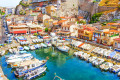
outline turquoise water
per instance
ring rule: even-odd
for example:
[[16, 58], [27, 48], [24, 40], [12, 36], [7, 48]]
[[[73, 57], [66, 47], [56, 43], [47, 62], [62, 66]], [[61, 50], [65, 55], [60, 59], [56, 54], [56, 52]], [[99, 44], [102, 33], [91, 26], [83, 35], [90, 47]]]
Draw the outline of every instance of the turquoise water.
[[[47, 69], [46, 74], [45, 72], [42, 76], [38, 77], [35, 79], [33, 80], [53, 80], [55, 76], [55, 74], [65, 80], [119, 80], [119, 77], [117, 77], [117, 74], [115, 74], [108, 72], [100, 72], [102, 71], [98, 68], [93, 67], [91, 63], [87, 63], [86, 61], [81, 60], [78, 58], [72, 56], [73, 51], [71, 50], [68, 56], [68, 53], [65, 53], [58, 51], [56, 48], [54, 52], [52, 47], [50, 48], [41, 49], [34, 51], [29, 51], [34, 57], [40, 60], [45, 59], [47, 58], [45, 57], [49, 57], [49, 61], [48, 59], [46, 66], [47, 64]], [[5, 62], [5, 58], [3, 56], [1, 59], [1, 63], [0, 63], [2, 66], [4, 72], [7, 76], [9, 80], [17, 80], [17, 78], [15, 78], [14, 74], [11, 70], [11, 68], [9, 68]], [[57, 78], [54, 80], [58, 80]], [[20, 79], [18, 80], [22, 80], [24, 79]]]

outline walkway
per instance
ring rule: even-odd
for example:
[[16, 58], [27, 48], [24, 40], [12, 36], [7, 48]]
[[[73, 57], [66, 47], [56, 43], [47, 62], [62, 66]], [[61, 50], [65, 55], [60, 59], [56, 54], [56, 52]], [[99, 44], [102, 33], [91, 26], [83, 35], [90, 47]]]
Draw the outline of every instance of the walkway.
[[3, 80], [8, 80], [6, 76], [4, 74], [0, 65], [0, 73], [2, 74]]

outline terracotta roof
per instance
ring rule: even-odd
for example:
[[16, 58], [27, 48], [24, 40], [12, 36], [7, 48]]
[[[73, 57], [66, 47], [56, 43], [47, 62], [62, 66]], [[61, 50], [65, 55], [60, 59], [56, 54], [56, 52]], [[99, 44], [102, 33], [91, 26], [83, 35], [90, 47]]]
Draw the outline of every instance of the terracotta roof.
[[58, 33], [71, 33], [68, 31], [57, 31], [59, 32], [55, 32]]
[[110, 30], [103, 33], [108, 33], [112, 32], [119, 33], [120, 31], [114, 30]]
[[83, 19], [83, 17], [82, 16], [78, 16], [79, 19]]
[[64, 17], [59, 17], [62, 18], [66, 18]]
[[11, 19], [7, 19], [7, 21], [11, 21]]
[[57, 24], [60, 24], [68, 20], [61, 20], [57, 22], [59, 23]]
[[70, 25], [69, 24], [66, 24], [62, 25], [62, 27], [70, 27]]
[[58, 22], [54, 22], [53, 25], [58, 25]]
[[120, 23], [108, 23], [106, 24], [115, 25], [120, 25]]

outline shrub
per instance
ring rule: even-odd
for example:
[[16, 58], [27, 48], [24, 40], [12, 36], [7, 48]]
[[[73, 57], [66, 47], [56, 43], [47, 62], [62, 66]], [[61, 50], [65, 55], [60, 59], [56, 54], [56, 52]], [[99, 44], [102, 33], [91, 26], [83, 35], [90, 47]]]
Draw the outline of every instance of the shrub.
[[45, 32], [48, 32], [48, 28], [45, 28]]
[[38, 34], [36, 33], [34, 33], [34, 36], [38, 36]]

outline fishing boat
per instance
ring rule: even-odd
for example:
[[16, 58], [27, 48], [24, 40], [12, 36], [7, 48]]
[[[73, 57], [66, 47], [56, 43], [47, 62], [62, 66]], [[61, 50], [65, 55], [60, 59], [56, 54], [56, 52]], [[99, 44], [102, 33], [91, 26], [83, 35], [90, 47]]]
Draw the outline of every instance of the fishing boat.
[[30, 54], [24, 54], [20, 55], [11, 55], [5, 60], [10, 60], [20, 58], [31, 56], [33, 55]]
[[24, 49], [28, 51], [30, 48], [26, 46], [24, 46]]
[[20, 51], [24, 50], [25, 49], [21, 46], [19, 46], [16, 48]]
[[109, 71], [113, 71], [111, 72], [116, 73], [120, 71], [120, 65], [115, 65], [109, 69], [111, 70]]
[[36, 40], [34, 39], [31, 41], [34, 43], [36, 43]]
[[2, 57], [5, 53], [5, 50], [4, 50], [0, 52], [0, 54]]
[[100, 64], [100, 69], [106, 71], [110, 69], [111, 67], [112, 69], [113, 64], [109, 62], [107, 62], [103, 63], [101, 66]]
[[24, 50], [25, 51], [19, 51], [19, 54], [23, 54], [28, 52]]
[[44, 43], [49, 47], [53, 46], [52, 45], [49, 41]]
[[16, 77], [21, 77], [28, 73], [29, 72], [33, 71], [34, 70], [41, 68], [39, 67], [44, 67], [46, 64], [47, 60], [42, 60], [40, 61], [36, 60], [38, 61], [34, 60], [36, 61], [30, 61], [32, 62], [27, 61], [20, 64], [18, 69], [17, 67], [15, 72], [14, 70], [14, 72]]
[[118, 72], [118, 76], [120, 77], [120, 72]]
[[30, 56], [23, 57], [19, 58], [21, 57], [17, 58], [6, 60], [7, 64], [11, 64], [16, 62], [20, 62], [28, 60], [30, 60], [34, 57], [32, 55]]
[[45, 72], [47, 68], [45, 67], [41, 67], [39, 68], [34, 70], [30, 72], [29, 72], [25, 75], [25, 79], [30, 80], [35, 78], [39, 76], [44, 72]]
[[35, 49], [39, 49], [39, 46], [38, 45], [34, 45]]
[[67, 52], [71, 49], [69, 47], [65, 46], [58, 46], [57, 49], [64, 52]]
[[11, 49], [8, 50], [10, 51], [8, 52], [13, 53], [13, 50]]
[[104, 62], [104, 59], [98, 58], [93, 61], [92, 62], [93, 65], [97, 67]]
[[97, 59], [97, 57], [89, 57], [88, 60], [88, 62], [91, 62]]
[[35, 50], [35, 49], [34, 45], [30, 45], [29, 48], [30, 46], [30, 50]]
[[46, 48], [48, 46], [46, 44], [42, 43], [41, 42], [41, 46]]

